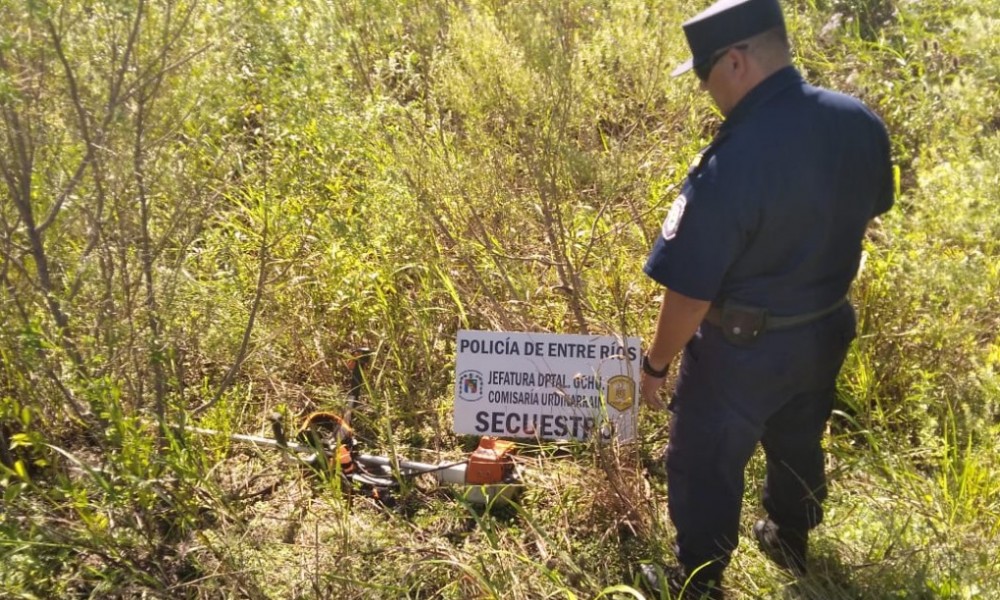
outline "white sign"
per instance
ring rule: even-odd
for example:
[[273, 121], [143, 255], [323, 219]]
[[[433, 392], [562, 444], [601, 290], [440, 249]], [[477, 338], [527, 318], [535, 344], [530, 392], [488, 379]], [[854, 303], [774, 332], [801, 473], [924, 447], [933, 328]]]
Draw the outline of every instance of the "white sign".
[[635, 437], [638, 409], [638, 383], [641, 353], [639, 337], [623, 339], [613, 336], [605, 336], [460, 330], [457, 337], [454, 425], [455, 433], [545, 439], [589, 439], [596, 434], [607, 439], [614, 435], [624, 442]]

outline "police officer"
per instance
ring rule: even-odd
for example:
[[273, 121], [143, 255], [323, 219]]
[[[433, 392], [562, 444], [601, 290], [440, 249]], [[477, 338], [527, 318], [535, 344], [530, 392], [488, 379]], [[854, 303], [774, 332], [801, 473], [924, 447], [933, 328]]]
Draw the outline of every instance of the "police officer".
[[675, 76], [692, 69], [726, 118], [717, 135], [692, 166], [679, 196], [674, 200], [643, 270], [666, 288], [653, 337], [643, 361], [642, 397], [649, 408], [665, 409], [658, 394], [675, 354], [683, 353], [670, 409], [673, 413], [666, 463], [670, 517], [676, 527], [676, 567], [643, 566], [643, 573], [651, 587], [671, 587], [721, 597], [722, 573], [737, 545], [745, 467], [759, 441], [765, 450], [767, 471], [762, 504], [768, 516], [753, 527], [760, 548], [776, 563], [798, 574], [805, 572], [808, 531], [820, 524], [826, 487], [821, 437], [833, 405], [836, 379], [855, 333], [856, 319], [846, 296], [859, 267], [862, 239], [869, 221], [892, 207], [894, 189], [888, 137], [883, 122], [857, 99], [808, 85], [792, 65], [782, 12], [777, 0], [721, 0], [682, 25], [693, 57], [673, 71]]

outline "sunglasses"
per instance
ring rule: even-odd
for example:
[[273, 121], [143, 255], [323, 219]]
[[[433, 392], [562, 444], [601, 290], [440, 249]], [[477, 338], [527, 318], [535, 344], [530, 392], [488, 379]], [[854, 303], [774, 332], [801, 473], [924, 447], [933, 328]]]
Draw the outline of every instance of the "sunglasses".
[[730, 46], [713, 53], [709, 59], [693, 66], [696, 76], [703, 82], [707, 81], [714, 67], [729, 51], [734, 49], [741, 50], [746, 50], [750, 44], [742, 43]]

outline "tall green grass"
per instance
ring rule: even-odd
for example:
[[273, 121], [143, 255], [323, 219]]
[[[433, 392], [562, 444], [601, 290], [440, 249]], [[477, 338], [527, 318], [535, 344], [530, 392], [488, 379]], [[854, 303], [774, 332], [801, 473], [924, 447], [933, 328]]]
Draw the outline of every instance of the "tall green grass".
[[[521, 449], [527, 489], [514, 507], [482, 511], [420, 479], [405, 487], [393, 510], [265, 451], [183, 433], [175, 423], [266, 435], [273, 410], [291, 421], [312, 410], [346, 407], [347, 361], [358, 347], [372, 348], [372, 365], [355, 422], [368, 450], [426, 460], [457, 458], [473, 441], [451, 434], [451, 383], [455, 333], [460, 327], [649, 335], [661, 290], [640, 274], [641, 263], [693, 157], [721, 120], [693, 80], [665, 75], [687, 52], [678, 24], [695, 9], [673, 0], [473, 2], [343, 0], [280, 2], [72, 2], [1, 6], [0, 17], [11, 25], [0, 37], [0, 157], [13, 169], [20, 139], [34, 143], [31, 202], [38, 215], [57, 214], [40, 237], [53, 276], [45, 284], [11, 186], [1, 186], [0, 316], [0, 464], [0, 590], [13, 598], [553, 598], [637, 598], [635, 564], [670, 554], [670, 533], [659, 461], [667, 436], [663, 415], [644, 415], [638, 444], [614, 449], [586, 445], [527, 444]], [[988, 598], [998, 596], [1000, 356], [999, 166], [1000, 162], [1000, 11], [990, 2], [839, 1], [786, 3], [796, 60], [811, 81], [860, 96], [887, 121], [901, 175], [898, 205], [866, 239], [867, 260], [852, 294], [861, 329], [843, 374], [829, 440], [831, 492], [826, 523], [816, 532], [810, 577], [793, 582], [744, 542], [726, 580], [734, 598]], [[759, 487], [748, 486], [744, 525], [757, 518]], [[112, 103], [116, 80], [133, 95]]]

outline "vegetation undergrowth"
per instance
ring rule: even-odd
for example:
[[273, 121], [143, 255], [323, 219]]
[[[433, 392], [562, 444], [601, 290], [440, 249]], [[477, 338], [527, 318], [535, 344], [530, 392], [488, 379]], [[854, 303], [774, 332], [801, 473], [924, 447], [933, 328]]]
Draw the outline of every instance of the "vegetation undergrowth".
[[[406, 484], [391, 507], [264, 449], [228, 441], [227, 433], [269, 434], [268, 414], [277, 413], [289, 424], [311, 411], [347, 409], [348, 361], [362, 347], [371, 359], [354, 424], [368, 451], [432, 461], [461, 457], [475, 442], [451, 433], [454, 338], [458, 328], [649, 336], [660, 292], [639, 270], [691, 160], [722, 120], [693, 80], [666, 75], [687, 53], [679, 25], [696, 8], [675, 0], [564, 1], [292, 0], [45, 1], [0, 3], [0, 323], [0, 596], [14, 598], [642, 598], [633, 575], [638, 562], [669, 556], [671, 539], [660, 462], [668, 425], [662, 415], [643, 414], [638, 442], [620, 447], [534, 442], [520, 445], [526, 488], [513, 505], [484, 510], [421, 479]], [[985, 0], [797, 0], [784, 3], [797, 64], [811, 82], [860, 96], [884, 118], [891, 133], [901, 189], [897, 206], [869, 233], [863, 270], [853, 292], [860, 334], [844, 369], [829, 440], [831, 491], [825, 523], [816, 533], [808, 578], [791, 580], [744, 540], [726, 576], [732, 598], [1000, 598], [1000, 215], [1000, 7]], [[744, 531], [757, 517], [761, 459], [750, 463]], [[214, 429], [223, 435], [196, 436], [191, 427]]]

